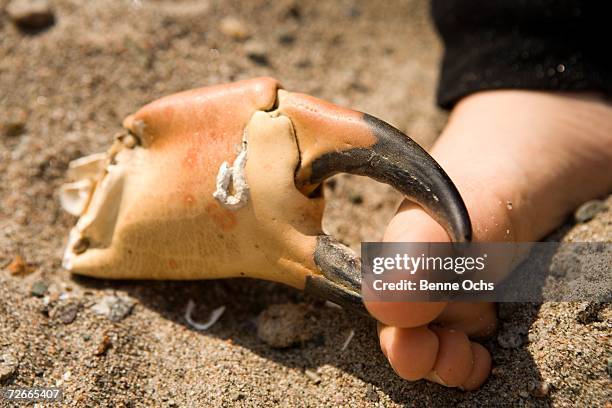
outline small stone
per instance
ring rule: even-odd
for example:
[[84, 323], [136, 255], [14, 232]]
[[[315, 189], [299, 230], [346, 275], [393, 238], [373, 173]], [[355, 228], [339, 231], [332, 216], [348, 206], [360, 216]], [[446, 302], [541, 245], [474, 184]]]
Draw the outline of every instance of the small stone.
[[537, 398], [542, 398], [546, 397], [549, 393], [550, 389], [550, 385], [549, 383], [545, 381], [541, 381], [536, 384], [531, 393], [531, 394]]
[[524, 399], [529, 398], [529, 393], [527, 391], [523, 390], [519, 392], [519, 396]]
[[244, 23], [240, 20], [236, 18], [232, 17], [226, 17], [221, 20], [220, 25], [220, 31], [227, 36], [236, 40], [242, 41], [249, 37], [249, 32], [247, 28]]
[[600, 200], [591, 200], [581, 205], [575, 212], [574, 216], [576, 221], [580, 223], [588, 222], [592, 219], [599, 213], [607, 209], [607, 208], [604, 202]]
[[10, 137], [14, 137], [24, 133], [26, 127], [28, 115], [23, 109], [9, 109], [5, 115], [2, 115], [1, 124], [2, 132], [5, 136]]
[[585, 325], [601, 321], [600, 312], [606, 307], [607, 303], [593, 302], [588, 302], [580, 307], [580, 309], [576, 316], [576, 320], [580, 323]]
[[105, 296], [97, 303], [92, 306], [91, 309], [94, 313], [105, 316], [110, 320], [114, 322], [118, 322], [122, 320], [130, 314], [135, 304], [135, 301], [125, 296]]
[[43, 281], [38, 281], [32, 284], [30, 292], [32, 296], [41, 297], [42, 297], [47, 293], [48, 289], [48, 284]]
[[314, 335], [307, 325], [307, 315], [310, 309], [304, 304], [299, 304], [288, 303], [270, 306], [259, 315], [257, 319], [257, 334], [260, 339], [273, 348], [286, 348], [310, 340]]
[[612, 377], [612, 358], [608, 358], [607, 363], [607, 371], [608, 375]]
[[266, 47], [262, 42], [256, 41], [251, 40], [246, 43], [244, 48], [245, 52], [249, 59], [250, 59], [257, 64], [262, 66], [269, 65], [269, 61], [268, 59]]
[[55, 19], [53, 11], [48, 0], [12, 0], [6, 7], [6, 11], [12, 21], [19, 27], [23, 29], [41, 29], [49, 26], [53, 24]]
[[318, 384], [321, 383], [322, 380], [320, 376], [315, 372], [311, 370], [307, 369], [305, 370], [305, 374], [314, 384]]
[[69, 324], [73, 322], [76, 318], [78, 314], [79, 309], [79, 305], [75, 303], [68, 303], [58, 306], [53, 312], [52, 317], [55, 318], [64, 324]]
[[18, 367], [19, 363], [18, 359], [11, 354], [7, 353], [0, 356], [0, 383], [10, 378], [16, 371]]

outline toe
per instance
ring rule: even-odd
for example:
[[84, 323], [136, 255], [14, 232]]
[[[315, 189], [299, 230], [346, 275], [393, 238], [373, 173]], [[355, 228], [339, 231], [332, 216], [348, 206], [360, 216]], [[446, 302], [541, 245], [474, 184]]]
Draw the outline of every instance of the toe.
[[460, 331], [449, 329], [437, 328], [433, 329], [439, 340], [439, 345], [437, 358], [433, 369], [426, 378], [432, 381], [439, 383], [448, 387], [457, 387], [464, 383], [468, 378], [473, 368], [473, 360], [471, 344], [466, 334]]
[[424, 326], [416, 328], [404, 329], [389, 326], [385, 326], [380, 331], [380, 340], [381, 348], [387, 357], [395, 372], [400, 376], [405, 379], [413, 381], [424, 378], [433, 368], [438, 352], [438, 347], [439, 343], [438, 338], [434, 332]]
[[469, 391], [477, 389], [485, 382], [489, 375], [491, 370], [491, 357], [487, 349], [483, 346], [477, 343], [472, 342], [471, 345], [473, 357], [473, 366], [472, 371], [466, 380], [459, 386], [464, 390]]

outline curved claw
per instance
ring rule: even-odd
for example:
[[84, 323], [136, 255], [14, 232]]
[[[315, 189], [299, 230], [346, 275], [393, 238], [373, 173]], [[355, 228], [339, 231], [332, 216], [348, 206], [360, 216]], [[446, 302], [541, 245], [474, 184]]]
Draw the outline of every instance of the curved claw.
[[317, 239], [314, 256], [315, 263], [324, 275], [311, 275], [306, 277], [305, 291], [312, 294], [359, 312], [365, 315], [369, 315], [362, 301], [361, 292], [361, 277], [360, 262], [351, 249], [325, 235], [321, 235]]
[[[470, 242], [472, 232], [470, 219], [464, 203], [457, 189], [444, 171], [428, 153], [409, 137], [390, 125], [370, 115], [342, 108], [306, 95], [279, 90], [279, 100], [278, 111], [291, 119], [300, 151], [300, 162], [295, 175], [296, 186], [307, 196], [327, 178], [341, 172], [365, 176], [390, 185], [419, 205], [445, 229], [453, 242]], [[308, 291], [365, 313], [360, 295], [361, 283], [360, 261], [350, 249], [325, 236], [319, 236], [313, 259], [324, 276], [307, 276], [306, 287]]]
[[471, 240], [471, 224], [466, 207], [457, 189], [444, 171], [432, 157], [412, 139], [385, 122], [372, 116], [340, 107], [306, 95], [279, 90], [279, 111], [290, 118], [294, 126], [301, 157], [300, 165], [296, 171], [296, 187], [307, 194], [314, 190], [324, 179], [341, 172], [365, 176], [390, 185], [419, 205], [444, 227], [453, 242], [466, 242]]

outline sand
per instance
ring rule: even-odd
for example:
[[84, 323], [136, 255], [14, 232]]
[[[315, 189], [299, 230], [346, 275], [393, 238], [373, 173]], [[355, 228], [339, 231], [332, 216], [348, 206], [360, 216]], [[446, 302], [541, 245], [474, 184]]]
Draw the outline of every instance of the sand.
[[[188, 283], [152, 282], [115, 282], [75, 277], [61, 269], [61, 256], [69, 229], [76, 220], [59, 209], [57, 190], [70, 160], [107, 148], [123, 117], [148, 101], [179, 90], [262, 75], [277, 76], [288, 89], [298, 90], [379, 116], [402, 129], [426, 146], [431, 144], [447, 117], [433, 105], [437, 65], [441, 50], [428, 18], [426, 3], [419, 1], [391, 2], [254, 2], [119, 0], [88, 2], [52, 0], [53, 25], [37, 31], [17, 29], [5, 11], [0, 13], [0, 291], [0, 386], [62, 386], [65, 406], [420, 406], [604, 406], [611, 401], [610, 306], [591, 312], [586, 304], [503, 305], [500, 334], [484, 343], [493, 354], [495, 371], [480, 391], [465, 393], [425, 382], [409, 383], [397, 378], [379, 350], [373, 321], [319, 302], [283, 285], [247, 279]], [[387, 187], [356, 177], [339, 176], [325, 189], [329, 200], [324, 223], [328, 231], [358, 250], [359, 241], [379, 239], [400, 198]], [[308, 313], [298, 326], [310, 333], [288, 348], [272, 348], [258, 336], [257, 317], [272, 305], [307, 304]], [[555, 237], [568, 240], [612, 241], [612, 199], [607, 199], [608, 209], [582, 225], [569, 222]], [[215, 325], [204, 333], [191, 329], [183, 316], [190, 299], [197, 303], [192, 318], [205, 322], [213, 310], [225, 305], [225, 311]], [[113, 314], [104, 312], [110, 296]], [[0, 10], [5, 10], [8, 0], [0, 0]]]

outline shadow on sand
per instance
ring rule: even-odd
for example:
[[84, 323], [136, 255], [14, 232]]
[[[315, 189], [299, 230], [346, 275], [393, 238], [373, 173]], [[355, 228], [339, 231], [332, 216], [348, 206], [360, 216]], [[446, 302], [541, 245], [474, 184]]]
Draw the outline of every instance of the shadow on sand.
[[[422, 381], [411, 383], [397, 377], [379, 350], [375, 321], [351, 312], [325, 306], [322, 302], [305, 296], [302, 292], [276, 283], [247, 279], [181, 282], [135, 281], [110, 281], [73, 276], [74, 280], [85, 287], [125, 291], [140, 302], [141, 306], [151, 309], [165, 318], [192, 329], [185, 320], [184, 315], [188, 299], [194, 300], [197, 306], [193, 314], [196, 320], [206, 320], [213, 309], [223, 305], [227, 308], [221, 320], [206, 332], [197, 332], [203, 336], [231, 339], [233, 343], [245, 347], [262, 357], [291, 368], [315, 370], [322, 365], [332, 365], [370, 384], [386, 394], [397, 403], [415, 406], [426, 400], [426, 405], [469, 406], [487, 401], [489, 406], [523, 406], [529, 385], [541, 380], [536, 366], [527, 348], [527, 331], [537, 316], [539, 304], [515, 304], [504, 309], [502, 326], [520, 324], [521, 345], [508, 349], [502, 348], [494, 338], [484, 342], [493, 355], [495, 371], [485, 385], [478, 391], [467, 393]], [[302, 345], [286, 349], [273, 349], [257, 338], [256, 318], [267, 306], [288, 302], [306, 302], [312, 305], [311, 329], [316, 333], [313, 339]], [[351, 330], [355, 330], [355, 335], [347, 349], [342, 352], [341, 348]], [[536, 406], [550, 406], [549, 399], [536, 399], [528, 396]]]

